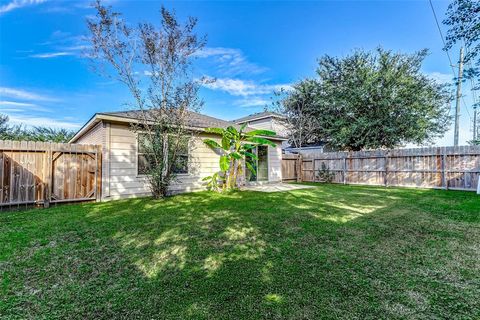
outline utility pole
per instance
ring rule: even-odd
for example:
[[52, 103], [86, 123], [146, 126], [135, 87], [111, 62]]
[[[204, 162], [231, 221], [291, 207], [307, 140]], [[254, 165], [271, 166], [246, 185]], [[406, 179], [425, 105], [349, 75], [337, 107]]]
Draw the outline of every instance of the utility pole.
[[477, 106], [474, 106], [473, 119], [473, 140], [475, 141], [477, 137]]
[[463, 62], [464, 58], [463, 53], [463, 47], [461, 47], [460, 50], [459, 69], [458, 73], [456, 97], [455, 119], [454, 138], [454, 146], [458, 146], [459, 136], [459, 122], [460, 110], [461, 90], [461, 86], [463, 74]]

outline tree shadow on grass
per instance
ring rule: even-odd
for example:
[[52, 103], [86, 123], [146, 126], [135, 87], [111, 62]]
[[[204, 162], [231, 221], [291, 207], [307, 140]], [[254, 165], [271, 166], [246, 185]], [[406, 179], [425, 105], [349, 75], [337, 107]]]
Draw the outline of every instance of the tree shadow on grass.
[[[477, 288], [479, 251], [471, 237], [480, 237], [478, 224], [439, 218], [428, 207], [424, 197], [434, 198], [435, 206], [448, 205], [452, 199], [430, 191], [333, 186], [323, 186], [318, 188], [276, 193], [240, 192], [222, 195], [205, 193], [183, 195], [162, 201], [139, 199], [78, 206], [79, 210], [69, 215], [57, 207], [49, 217], [41, 216], [40, 249], [32, 246], [21, 256], [5, 265], [12, 283], [25, 281], [18, 300], [11, 305], [24, 313], [44, 315], [53, 309], [53, 315], [66, 316], [74, 312], [78, 317], [199, 318], [263, 319], [268, 318], [389, 318], [470, 315], [479, 310], [474, 296]], [[19, 275], [11, 273], [21, 268]]]

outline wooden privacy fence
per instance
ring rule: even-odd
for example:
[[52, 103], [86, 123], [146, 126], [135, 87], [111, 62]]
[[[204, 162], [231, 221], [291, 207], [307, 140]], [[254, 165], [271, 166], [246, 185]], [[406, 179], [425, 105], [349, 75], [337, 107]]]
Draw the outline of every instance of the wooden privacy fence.
[[101, 199], [101, 147], [94, 145], [83, 145], [22, 141], [0, 141], [0, 207], [16, 205], [41, 204], [48, 207], [50, 203], [95, 200]]
[[[480, 146], [461, 146], [459, 147], [444, 147], [366, 151], [356, 152], [334, 152], [317, 154], [312, 158], [308, 158], [308, 153], [304, 156], [292, 155], [285, 155], [285, 166], [282, 162], [282, 169], [286, 174], [287, 180], [292, 180], [296, 178], [301, 181], [318, 182], [318, 171], [322, 169], [322, 165], [331, 173], [334, 183], [396, 186], [434, 188], [475, 191], [480, 175]], [[291, 160], [297, 156], [296, 177], [291, 173], [292, 167]]]

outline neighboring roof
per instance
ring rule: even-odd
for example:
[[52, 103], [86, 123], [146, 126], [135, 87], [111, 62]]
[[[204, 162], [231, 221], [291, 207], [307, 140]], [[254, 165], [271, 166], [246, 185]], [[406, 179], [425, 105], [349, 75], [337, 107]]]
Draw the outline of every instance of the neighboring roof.
[[244, 123], [250, 121], [258, 120], [271, 117], [271, 118], [284, 119], [286, 117], [281, 114], [273, 112], [265, 111], [266, 112], [261, 112], [252, 114], [235, 120], [233, 120], [233, 122], [239, 124]]
[[293, 147], [291, 146], [283, 148], [284, 150], [289, 151], [309, 150], [315, 150], [319, 149], [323, 150], [325, 146], [323, 145], [317, 145], [315, 146], [306, 146], [299, 148], [301, 147]]
[[[129, 111], [109, 112], [97, 113], [78, 131], [70, 141], [70, 143], [73, 143], [84, 134], [90, 130], [93, 126], [102, 121], [113, 122], [125, 122], [130, 123], [139, 122], [142, 115], [142, 111], [138, 110]], [[194, 129], [204, 130], [205, 128], [214, 127], [218, 127], [225, 128], [229, 126], [233, 126], [238, 127], [238, 125], [232, 121], [228, 121], [205, 115], [193, 111], [189, 111], [188, 126]], [[274, 136], [273, 139], [280, 140], [288, 140], [284, 137], [280, 136]]]

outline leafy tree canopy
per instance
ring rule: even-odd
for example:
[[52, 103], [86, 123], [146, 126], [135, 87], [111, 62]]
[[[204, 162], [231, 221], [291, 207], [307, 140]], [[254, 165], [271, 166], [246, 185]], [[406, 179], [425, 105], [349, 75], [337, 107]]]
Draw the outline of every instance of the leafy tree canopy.
[[474, 139], [476, 140], [471, 140], [467, 142], [471, 145], [480, 145], [480, 139]]
[[74, 135], [74, 132], [70, 131], [66, 129], [57, 129], [46, 127], [37, 127], [29, 128], [19, 125], [8, 125], [8, 116], [0, 114], [0, 140], [17, 140], [50, 142], [65, 143], [69, 141]]
[[307, 130], [304, 135], [309, 138], [301, 143], [316, 143], [323, 142], [333, 149], [346, 150], [356, 150], [382, 148], [393, 148], [408, 143], [422, 144], [443, 135], [450, 122], [449, 111], [450, 91], [445, 87], [420, 72], [421, 64], [427, 54], [427, 49], [410, 55], [397, 53], [380, 48], [372, 52], [358, 50], [343, 58], [339, 58], [326, 55], [318, 60], [317, 78], [304, 80], [293, 86], [293, 90], [286, 95], [281, 102], [290, 123], [295, 123], [296, 118], [304, 117], [315, 120], [313, 129], [311, 122], [305, 129], [301, 126], [292, 126], [293, 136], [302, 136], [297, 130]]
[[464, 60], [466, 66], [465, 71], [465, 78], [480, 78], [480, 1], [476, 0], [454, 0], [449, 6], [447, 10], [446, 17], [442, 22], [449, 27], [446, 37], [447, 39], [445, 50], [449, 50], [456, 44], [466, 47], [466, 54]]
[[8, 130], [8, 116], [1, 114], [0, 115], [0, 135], [3, 136]]

